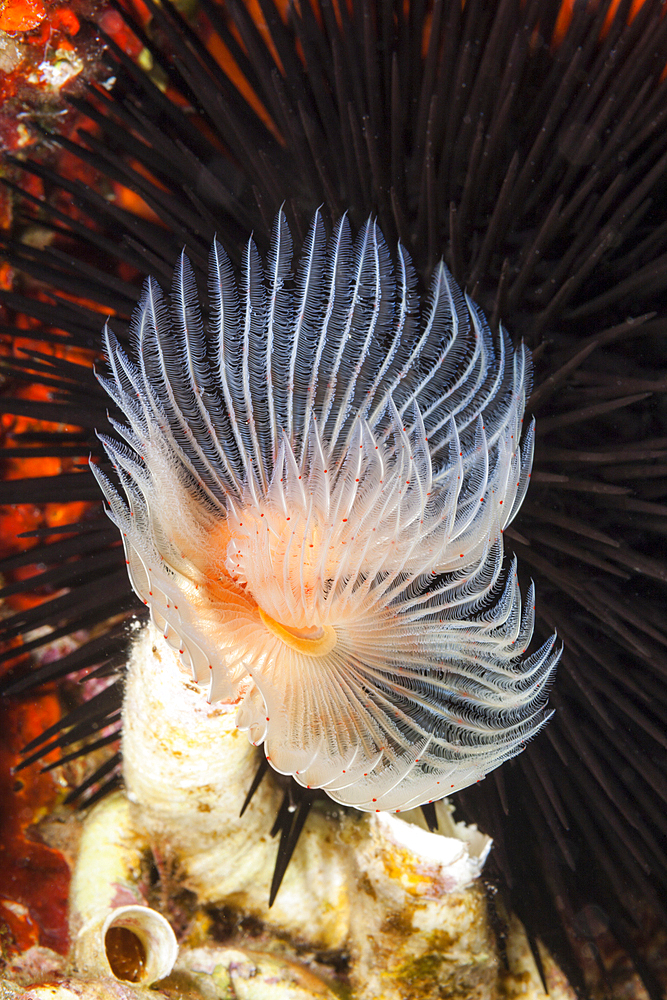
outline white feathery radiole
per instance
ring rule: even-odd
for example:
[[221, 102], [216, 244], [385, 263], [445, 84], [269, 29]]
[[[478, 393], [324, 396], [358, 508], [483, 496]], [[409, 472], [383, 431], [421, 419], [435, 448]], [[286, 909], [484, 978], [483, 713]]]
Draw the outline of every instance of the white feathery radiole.
[[239, 284], [218, 241], [211, 251], [209, 331], [204, 332], [192, 270], [184, 254], [177, 264], [171, 306], [149, 278], [132, 321], [133, 359], [126, 356], [108, 327], [103, 335], [111, 376], [100, 380], [128, 422], [113, 425], [125, 443], [101, 437], [126, 499], [97, 467], [93, 470], [109, 504], [109, 515], [122, 533], [132, 586], [210, 699], [239, 702], [237, 721], [277, 770], [358, 809], [399, 811], [442, 797], [478, 780], [520, 750], [548, 719], [547, 698], [559, 656], [554, 638], [527, 656], [533, 630], [533, 587], [522, 606], [515, 562], [503, 573], [503, 529], [515, 517], [527, 489], [533, 450], [533, 425], [521, 437], [531, 361], [524, 345], [515, 350], [502, 327], [495, 343], [481, 311], [458, 287], [442, 262], [436, 269], [421, 315], [414, 271], [405, 248], [398, 246], [396, 271], [377, 223], [370, 219], [353, 242], [345, 216], [328, 243], [320, 214], [316, 213], [296, 273], [292, 274], [292, 240], [282, 211], [276, 221], [267, 269], [250, 239]]

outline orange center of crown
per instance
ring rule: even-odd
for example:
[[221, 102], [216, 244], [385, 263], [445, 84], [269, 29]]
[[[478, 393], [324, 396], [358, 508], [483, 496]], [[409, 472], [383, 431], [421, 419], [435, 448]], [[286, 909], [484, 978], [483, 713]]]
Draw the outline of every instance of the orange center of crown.
[[328, 625], [300, 628], [284, 625], [276, 621], [263, 611], [260, 606], [259, 611], [260, 617], [267, 629], [289, 646], [299, 652], [312, 656], [323, 656], [329, 653], [336, 645], [337, 637], [334, 628]]

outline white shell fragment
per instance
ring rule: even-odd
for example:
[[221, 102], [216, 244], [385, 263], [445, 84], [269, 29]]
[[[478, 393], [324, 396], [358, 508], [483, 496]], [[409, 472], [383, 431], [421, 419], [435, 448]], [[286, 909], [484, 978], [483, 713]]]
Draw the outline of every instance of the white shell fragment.
[[232, 997], [236, 1000], [336, 1000], [337, 996], [324, 982], [306, 967], [290, 961], [283, 956], [237, 948], [201, 947], [185, 951], [176, 969], [188, 974], [187, 982], [200, 987], [203, 996], [207, 998], [213, 993], [211, 1000], [227, 1000]]
[[476, 857], [471, 855], [469, 844], [462, 839], [434, 834], [414, 824], [397, 818], [388, 813], [380, 813], [371, 818], [371, 838], [376, 855], [393, 857], [400, 853], [405, 862], [400, 879], [401, 884], [417, 895], [433, 897], [465, 888], [479, 875], [492, 844], [491, 837], [482, 837], [484, 844], [480, 855]]
[[498, 974], [495, 943], [488, 919], [483, 888], [475, 884], [492, 841], [485, 837], [478, 857], [471, 856], [467, 841], [435, 834], [384, 812], [371, 817], [369, 837], [357, 847], [356, 861], [363, 875], [359, 885], [363, 887], [353, 908], [351, 947], [355, 959], [351, 972], [358, 1000], [402, 1000], [419, 980], [429, 996], [456, 995], [473, 996], [491, 994]]

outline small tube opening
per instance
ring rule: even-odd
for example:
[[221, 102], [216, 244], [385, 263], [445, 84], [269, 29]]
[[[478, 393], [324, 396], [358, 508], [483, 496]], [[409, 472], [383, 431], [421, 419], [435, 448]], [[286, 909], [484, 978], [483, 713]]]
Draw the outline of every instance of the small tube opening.
[[178, 956], [178, 944], [173, 930], [166, 919], [158, 912], [149, 907], [140, 905], [129, 905], [110, 911], [102, 927], [98, 947], [103, 948], [108, 970], [117, 980], [136, 984], [149, 985], [169, 975]]
[[108, 961], [114, 976], [118, 979], [136, 983], [141, 982], [145, 975], [146, 967], [146, 949], [143, 943], [136, 933], [126, 926], [110, 926], [105, 935], [105, 948]]

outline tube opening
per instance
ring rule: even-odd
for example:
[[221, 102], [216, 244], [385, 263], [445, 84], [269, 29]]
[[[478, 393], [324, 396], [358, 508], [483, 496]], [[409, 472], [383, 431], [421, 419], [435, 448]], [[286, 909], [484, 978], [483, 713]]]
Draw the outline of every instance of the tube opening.
[[142, 981], [145, 975], [146, 967], [146, 948], [137, 934], [128, 927], [118, 926], [112, 926], [107, 931], [105, 937], [105, 948], [107, 957], [112, 973], [117, 979], [137, 983]]
[[120, 981], [147, 986], [169, 975], [177, 958], [178, 946], [174, 932], [168, 922], [161, 914], [149, 907], [140, 905], [132, 905], [118, 908], [110, 912], [102, 927], [101, 942], [109, 969], [113, 976]]

